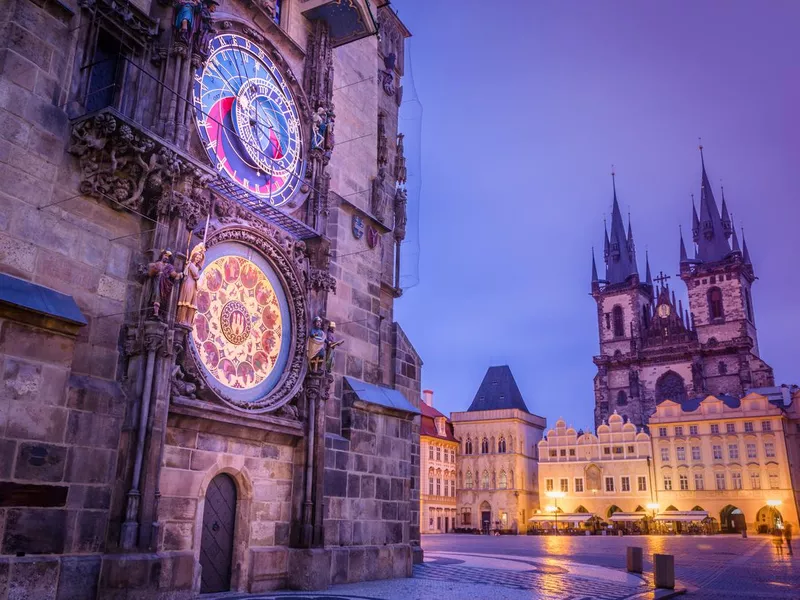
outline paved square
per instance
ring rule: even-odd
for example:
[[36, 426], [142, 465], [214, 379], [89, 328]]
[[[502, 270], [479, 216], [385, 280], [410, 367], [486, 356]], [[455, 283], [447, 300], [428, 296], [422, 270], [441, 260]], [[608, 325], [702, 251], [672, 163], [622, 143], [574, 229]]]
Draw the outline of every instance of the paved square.
[[[262, 595], [226, 595], [219, 598], [322, 600], [387, 600], [399, 598], [405, 600], [446, 600], [458, 598], [504, 600], [611, 600], [654, 598], [651, 556], [656, 553], [674, 554], [678, 583], [689, 590], [685, 598], [711, 600], [734, 599], [800, 599], [800, 557], [777, 553], [770, 539], [762, 536], [745, 539], [735, 536], [638, 537], [506, 536], [438, 535], [423, 537], [425, 563], [415, 566], [413, 578], [342, 585], [320, 593], [281, 592]], [[643, 547], [645, 573], [641, 576], [629, 574], [625, 571], [626, 546]]]

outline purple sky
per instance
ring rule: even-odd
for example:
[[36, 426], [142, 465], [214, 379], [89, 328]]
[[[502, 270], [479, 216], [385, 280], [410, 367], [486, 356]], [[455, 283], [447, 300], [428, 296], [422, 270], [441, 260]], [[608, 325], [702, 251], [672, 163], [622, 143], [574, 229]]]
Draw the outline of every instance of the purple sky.
[[691, 242], [691, 192], [700, 197], [698, 136], [702, 136], [708, 172], [718, 200], [721, 181], [737, 227], [743, 227], [758, 278], [752, 290], [762, 357], [774, 367], [777, 382], [800, 383], [797, 355], [800, 338], [800, 264], [798, 239], [800, 171], [800, 4], [794, 0], [765, 2], [689, 1], [646, 3], [635, 0], [604, 2], [493, 0], [394, 0], [392, 4], [413, 34], [409, 42], [415, 85], [425, 113], [422, 121], [420, 223], [420, 283], [399, 300], [396, 315], [424, 360], [423, 386], [435, 390], [435, 406], [444, 412], [467, 409], [488, 366], [509, 363], [530, 410], [547, 418], [551, 426], [560, 415], [578, 427], [593, 423], [593, 356], [598, 350], [595, 304], [589, 295], [591, 246], [602, 262], [603, 218], [611, 207], [611, 163], [616, 166], [618, 195], [623, 212], [631, 211], [641, 273], [647, 248], [653, 270], [673, 275], [673, 287], [686, 304], [685, 286], [678, 279], [679, 223]]

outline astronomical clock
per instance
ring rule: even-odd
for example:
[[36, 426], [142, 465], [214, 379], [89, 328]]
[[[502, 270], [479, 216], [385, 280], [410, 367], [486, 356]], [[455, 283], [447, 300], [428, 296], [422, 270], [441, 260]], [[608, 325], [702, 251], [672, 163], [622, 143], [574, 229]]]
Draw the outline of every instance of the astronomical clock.
[[[192, 351], [208, 386], [226, 402], [239, 409], [258, 412], [274, 410], [289, 400], [299, 385], [303, 348], [306, 326], [304, 291], [291, 267], [268, 238], [246, 228], [235, 226], [211, 232], [198, 286], [197, 307], [191, 339]], [[237, 33], [225, 33], [210, 40], [207, 61], [194, 73], [193, 96], [197, 132], [211, 162], [218, 172], [242, 188], [253, 205], [280, 209], [298, 198], [305, 173], [304, 129], [295, 99], [284, 75], [261, 46]]]

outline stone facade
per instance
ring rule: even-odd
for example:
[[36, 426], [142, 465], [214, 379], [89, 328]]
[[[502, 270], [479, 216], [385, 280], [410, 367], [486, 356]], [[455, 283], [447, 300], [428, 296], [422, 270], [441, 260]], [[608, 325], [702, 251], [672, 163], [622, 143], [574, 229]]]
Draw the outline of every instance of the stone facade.
[[605, 422], [614, 411], [640, 426], [645, 425], [659, 402], [667, 398], [679, 400], [713, 394], [744, 395], [749, 388], [774, 385], [772, 369], [760, 358], [751, 288], [755, 278], [746, 243], [740, 247], [723, 197], [721, 216], [715, 201], [703, 163], [700, 216], [693, 212], [694, 257], [690, 259], [681, 238], [680, 277], [689, 292], [686, 310], [668, 284], [669, 276], [652, 277], [648, 260], [644, 278], [639, 275], [631, 224], [625, 233], [615, 188], [611, 234], [605, 233], [606, 276], [601, 280], [593, 260], [592, 295], [596, 302], [600, 352], [593, 360], [598, 369], [595, 378], [595, 427]]
[[456, 508], [456, 487], [457, 457], [459, 444], [454, 435], [453, 424], [448, 418], [433, 407], [433, 392], [426, 389], [423, 393], [423, 402], [420, 407], [422, 412], [420, 438], [421, 464], [420, 471], [422, 482], [420, 505], [420, 527], [422, 533], [447, 533], [457, 527]]
[[[8, 588], [44, 600], [107, 598], [189, 598], [212, 588], [202, 572], [209, 536], [230, 521], [221, 590], [256, 592], [283, 587], [324, 589], [329, 583], [408, 575], [419, 550], [419, 403], [422, 362], [393, 315], [405, 222], [404, 159], [397, 129], [404, 40], [410, 34], [387, 4], [374, 13], [385, 34], [379, 42], [367, 2], [349, 2], [344, 27], [328, 2], [274, 1], [165, 4], [140, 0], [124, 6], [107, 0], [54, 3], [12, 0], [3, 11], [0, 69], [0, 271], [30, 284], [36, 297], [58, 292], [76, 306], [77, 320], [0, 295], [0, 598]], [[193, 91], [217, 35], [237, 36], [263, 51], [294, 103], [302, 169], [286, 176], [297, 178], [294, 195], [278, 208], [234, 183], [201, 140]], [[226, 258], [233, 247], [262, 266], [280, 299], [282, 357], [259, 393], [247, 395], [248, 369], [225, 376], [241, 378], [240, 389], [214, 379], [192, 323], [180, 321], [179, 297], [189, 284], [188, 254], [203, 241], [203, 256]], [[353, 391], [344, 376], [406, 396], [405, 405], [385, 406]], [[327, 362], [307, 363], [308, 341], [317, 331], [325, 338]], [[215, 516], [214, 497], [225, 492], [233, 503], [230, 513]], [[335, 147], [379, 128], [383, 134]], [[173, 260], [174, 276], [158, 260]], [[200, 271], [197, 286], [209, 285]]]
[[[633, 513], [642, 511], [655, 500], [651, 459], [651, 444], [649, 436], [629, 422], [625, 423], [620, 415], [614, 413], [608, 422], [598, 428], [596, 435], [590, 432], [578, 432], [561, 420], [556, 421], [555, 429], [548, 430], [546, 438], [539, 442], [539, 478], [540, 502], [556, 506], [565, 513], [594, 515], [607, 522], [615, 512]], [[553, 491], [558, 492], [558, 497], [548, 498], [547, 493]]]
[[797, 532], [798, 516], [792, 484], [787, 446], [789, 419], [785, 410], [773, 404], [763, 395], [751, 393], [741, 399], [710, 395], [701, 401], [691, 400], [680, 403], [666, 401], [660, 404], [650, 421], [651, 425], [658, 504], [662, 510], [673, 508], [683, 511], [698, 509], [706, 511], [719, 522], [722, 531], [738, 531], [745, 525], [750, 532], [771, 530], [777, 524], [792, 523]]
[[787, 389], [787, 395], [789, 395], [789, 404], [786, 408], [787, 419], [788, 419], [785, 431], [785, 441], [790, 472], [791, 484], [793, 492], [795, 507], [798, 515], [800, 515], [800, 388], [795, 387], [791, 390]]

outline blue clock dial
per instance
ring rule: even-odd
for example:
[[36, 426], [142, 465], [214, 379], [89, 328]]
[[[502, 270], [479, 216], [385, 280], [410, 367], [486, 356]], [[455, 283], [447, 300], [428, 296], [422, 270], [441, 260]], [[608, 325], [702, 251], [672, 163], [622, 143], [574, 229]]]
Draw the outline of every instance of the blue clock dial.
[[278, 207], [288, 202], [302, 183], [305, 169], [299, 113], [291, 93], [281, 73], [262, 49], [247, 39], [237, 34], [223, 34], [211, 40], [209, 60], [196, 72], [194, 83], [194, 99], [199, 135], [217, 169], [266, 203]]

